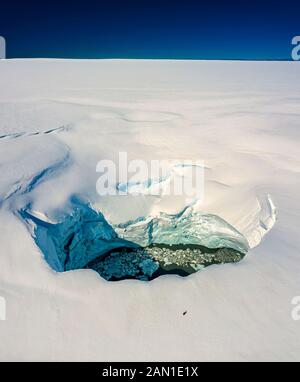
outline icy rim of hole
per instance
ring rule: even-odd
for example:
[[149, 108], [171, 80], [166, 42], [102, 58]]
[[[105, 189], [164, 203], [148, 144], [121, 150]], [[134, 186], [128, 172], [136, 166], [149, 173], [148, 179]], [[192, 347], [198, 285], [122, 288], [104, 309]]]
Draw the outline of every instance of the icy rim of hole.
[[[52, 269], [58, 272], [89, 268], [96, 270], [101, 276], [108, 280], [120, 280], [130, 278], [134, 278], [142, 280], [150, 280], [164, 274], [170, 273], [185, 276], [210, 265], [215, 264], [240, 261], [246, 254], [250, 248], [248, 240], [237, 230], [224, 220], [215, 215], [196, 212], [190, 207], [177, 214], [171, 215], [162, 212], [158, 216], [142, 218], [119, 225], [110, 225], [102, 213], [93, 209], [91, 205], [73, 197], [71, 203], [71, 212], [62, 216], [58, 222], [53, 222], [42, 215], [31, 211], [30, 206], [20, 211], [20, 216], [26, 223], [37, 245], [44, 255], [45, 259]], [[258, 230], [261, 238], [272, 227], [276, 219], [276, 209], [268, 195], [270, 214], [267, 220], [260, 220]]]

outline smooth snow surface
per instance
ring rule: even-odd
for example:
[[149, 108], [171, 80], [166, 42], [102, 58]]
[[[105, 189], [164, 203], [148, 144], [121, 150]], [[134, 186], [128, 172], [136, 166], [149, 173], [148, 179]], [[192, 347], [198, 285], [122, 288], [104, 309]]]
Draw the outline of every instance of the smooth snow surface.
[[[299, 196], [300, 90], [299, 86], [300, 68], [298, 62], [264, 62], [92, 60], [88, 61], [38, 60], [0, 60], [0, 295], [6, 299], [6, 321], [0, 321], [0, 360], [72, 360], [95, 361], [132, 360], [148, 361], [263, 360], [300, 360], [300, 323], [291, 319], [292, 298], [300, 294], [299, 229], [300, 207]], [[31, 235], [40, 235], [41, 243], [45, 238], [44, 230], [36, 231], [36, 221], [52, 229], [56, 236], [69, 234], [69, 228], [75, 224], [80, 243], [93, 259], [93, 250], [83, 239], [90, 237], [100, 240], [115, 239], [115, 229], [123, 240], [144, 242], [150, 222], [156, 226], [155, 240], [181, 240], [167, 231], [175, 222], [180, 224], [184, 218], [183, 230], [188, 236], [215, 247], [230, 240], [249, 253], [239, 264], [214, 265], [188, 277], [163, 276], [148, 283], [132, 280], [108, 283], [92, 270], [80, 270], [58, 273], [61, 261], [51, 256], [58, 251], [48, 247], [53, 264], [35, 243]], [[118, 161], [119, 152], [128, 152], [128, 159], [183, 161], [203, 161], [205, 180], [204, 199], [164, 195], [163, 191], [157, 196], [146, 195], [149, 187], [163, 186], [175, 173], [170, 164], [168, 178], [146, 180], [136, 183], [120, 183], [116, 186], [129, 192], [128, 196], [100, 197], [96, 191], [98, 161], [102, 159]], [[104, 230], [99, 233], [92, 224], [88, 229], [74, 215], [74, 199], [91, 205]], [[77, 265], [83, 260], [80, 249], [74, 258]], [[63, 258], [67, 269], [72, 269], [71, 259]], [[84, 212], [81, 216], [89, 222], [91, 217]], [[139, 196], [133, 195], [138, 187]]]

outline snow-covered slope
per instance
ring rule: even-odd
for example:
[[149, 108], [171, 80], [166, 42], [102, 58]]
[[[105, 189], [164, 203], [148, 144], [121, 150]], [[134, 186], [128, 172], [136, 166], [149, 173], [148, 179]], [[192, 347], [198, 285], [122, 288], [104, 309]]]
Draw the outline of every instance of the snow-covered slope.
[[[295, 62], [230, 62], [102, 60], [98, 61], [27, 60], [0, 61], [0, 294], [7, 300], [7, 320], [0, 322], [0, 360], [300, 360], [300, 324], [291, 318], [291, 298], [300, 294], [299, 231], [300, 204], [298, 195], [300, 188], [299, 124], [300, 110], [299, 65]], [[237, 264], [215, 265], [188, 277], [164, 276], [147, 283], [131, 280], [116, 283], [106, 282], [93, 270], [80, 270], [58, 273], [54, 271], [57, 261], [50, 267], [32, 237], [34, 227], [30, 230], [22, 217], [26, 214], [46, 227], [55, 227], [54, 235], [65, 235], [72, 225], [56, 225], [73, 219], [73, 200], [78, 197], [88, 203], [115, 228], [124, 239], [143, 242], [149, 221], [157, 225], [156, 240], [180, 240], [160, 228], [174, 225], [174, 217], [183, 215], [192, 228], [184, 232], [208, 246], [230, 241], [251, 249], [243, 261]], [[182, 196], [169, 196], [162, 193], [158, 196], [136, 195], [100, 197], [96, 191], [98, 161], [102, 159], [118, 160], [118, 152], [128, 152], [129, 159], [192, 160], [204, 162], [205, 188], [203, 200]], [[100, 219], [108, 234], [99, 241], [115, 235]], [[83, 235], [99, 235], [92, 229]], [[79, 252], [75, 261], [82, 260]], [[41, 230], [41, 241], [46, 237]], [[205, 221], [206, 232], [201, 229]]]

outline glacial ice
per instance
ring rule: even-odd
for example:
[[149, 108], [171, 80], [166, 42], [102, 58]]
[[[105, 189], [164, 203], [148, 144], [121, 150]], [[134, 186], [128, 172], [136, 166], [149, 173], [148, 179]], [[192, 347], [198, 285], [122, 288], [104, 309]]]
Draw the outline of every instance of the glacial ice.
[[125, 239], [136, 243], [143, 247], [149, 246], [153, 244], [180, 245], [195, 245], [204, 246], [210, 248], [231, 248], [236, 250], [245, 254], [249, 249], [248, 243], [244, 236], [228, 223], [219, 217], [214, 215], [195, 212], [190, 207], [178, 214], [172, 215], [164, 213], [154, 217], [141, 218], [133, 222], [131, 221], [114, 227], [119, 236]]
[[137, 247], [135, 245], [119, 238], [114, 230], [107, 222], [102, 214], [97, 212], [87, 205], [76, 203], [71, 214], [65, 216], [59, 223], [52, 223], [42, 220], [26, 210], [21, 211], [21, 215], [32, 228], [32, 233], [37, 244], [43, 252], [45, 259], [52, 268], [59, 272], [83, 268], [90, 262], [96, 258], [101, 256], [113, 249], [124, 247]]
[[[240, 261], [249, 249], [247, 240], [234, 228], [217, 216], [198, 213], [189, 208], [176, 215], [161, 214], [155, 217], [141, 218], [137, 221], [113, 226], [108, 223], [102, 213], [95, 210], [89, 205], [74, 198], [71, 213], [62, 215], [58, 222], [52, 222], [27, 208], [19, 212], [21, 216], [31, 229], [32, 235], [52, 269], [59, 272], [85, 268], [95, 269], [100, 275], [109, 280], [126, 278], [151, 279], [159, 269], [166, 271], [170, 270], [183, 271], [186, 275], [214, 263], [231, 262]], [[221, 251], [225, 248], [232, 252]], [[162, 244], [166, 248], [159, 248]], [[212, 249], [214, 256], [210, 255]]]

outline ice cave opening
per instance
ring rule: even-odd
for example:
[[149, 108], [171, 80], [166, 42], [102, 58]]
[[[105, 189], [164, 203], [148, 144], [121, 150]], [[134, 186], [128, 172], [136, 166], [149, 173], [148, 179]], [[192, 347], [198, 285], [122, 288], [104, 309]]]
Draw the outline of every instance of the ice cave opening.
[[102, 213], [93, 209], [91, 205], [80, 202], [76, 200], [73, 204], [71, 213], [63, 214], [56, 223], [26, 208], [19, 212], [21, 217], [26, 223], [37, 245], [43, 253], [45, 259], [52, 269], [58, 272], [63, 272], [81, 269], [92, 269], [105, 279], [109, 281], [117, 281], [127, 279], [134, 279], [149, 281], [166, 274], [174, 274], [182, 276], [187, 276], [213, 264], [234, 263], [243, 259], [249, 248], [247, 240], [241, 234], [225, 221], [217, 216], [197, 213], [187, 209], [176, 215], [169, 215], [162, 213], [158, 216], [141, 218], [124, 224], [114, 225], [109, 224]]

